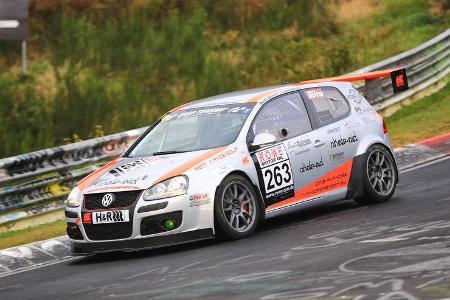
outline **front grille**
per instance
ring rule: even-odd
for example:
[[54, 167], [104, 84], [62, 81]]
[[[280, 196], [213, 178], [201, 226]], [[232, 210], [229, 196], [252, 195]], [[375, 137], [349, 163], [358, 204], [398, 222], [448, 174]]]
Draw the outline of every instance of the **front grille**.
[[111, 240], [127, 238], [131, 236], [132, 232], [133, 224], [131, 219], [130, 222], [122, 223], [98, 224], [84, 224], [84, 229], [88, 238], [91, 240]]
[[139, 197], [143, 190], [138, 190], [136, 191], [132, 191], [118, 192], [112, 193], [115, 198], [113, 202], [108, 206], [106, 207], [102, 205], [102, 200], [103, 196], [108, 193], [84, 194], [84, 208], [88, 210], [104, 209], [117, 208], [125, 208], [133, 205], [137, 201]]

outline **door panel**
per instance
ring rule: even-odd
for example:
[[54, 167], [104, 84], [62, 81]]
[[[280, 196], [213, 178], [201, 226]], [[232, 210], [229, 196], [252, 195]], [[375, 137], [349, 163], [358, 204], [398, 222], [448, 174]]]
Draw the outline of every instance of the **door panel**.
[[[252, 152], [252, 156], [257, 172], [260, 186], [266, 205], [266, 207], [294, 196], [300, 173], [298, 166], [292, 163], [293, 155], [289, 153], [289, 146], [299, 148], [299, 145], [295, 146], [288, 144], [289, 141], [297, 142], [302, 142], [300, 137], [304, 134], [311, 131], [312, 127], [304, 104], [298, 92], [292, 92], [280, 96], [271, 100], [262, 107], [256, 116], [249, 131], [247, 140], [250, 144], [256, 135], [261, 133], [272, 134], [276, 140], [274, 144]], [[305, 171], [309, 167], [305, 167]]]
[[[291, 160], [293, 170], [294, 182], [297, 196], [304, 188], [313, 183], [330, 171], [326, 136], [323, 129], [320, 128], [292, 139], [285, 141], [286, 148], [288, 149]], [[311, 196], [318, 196], [321, 194], [320, 189], [323, 185], [317, 184], [318, 190], [311, 193]], [[299, 200], [304, 200], [304, 196], [302, 199], [296, 199]]]

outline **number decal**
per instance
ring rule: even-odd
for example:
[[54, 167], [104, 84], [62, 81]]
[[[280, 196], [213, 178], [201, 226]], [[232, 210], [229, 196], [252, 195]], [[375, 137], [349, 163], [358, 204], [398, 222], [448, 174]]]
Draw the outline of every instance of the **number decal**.
[[270, 169], [266, 169], [265, 171], [265, 175], [263, 176], [269, 176], [269, 178], [267, 184], [266, 190], [273, 189], [275, 187], [272, 183], [273, 174], [272, 173]]
[[290, 167], [288, 163], [284, 163], [282, 166], [282, 167], [285, 171], [285, 173], [287, 176], [287, 178], [284, 178], [285, 183], [286, 182], [290, 182], [292, 177], [290, 170]]
[[294, 186], [292, 173], [289, 158], [286, 152], [283, 143], [269, 148], [265, 149], [255, 153], [261, 170], [260, 174], [265, 192], [265, 198], [275, 201], [286, 198], [288, 195], [292, 194], [294, 190]]

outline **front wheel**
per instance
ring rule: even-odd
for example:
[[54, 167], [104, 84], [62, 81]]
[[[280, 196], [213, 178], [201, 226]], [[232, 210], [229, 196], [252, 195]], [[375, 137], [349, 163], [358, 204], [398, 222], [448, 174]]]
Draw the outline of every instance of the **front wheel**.
[[398, 173], [394, 159], [391, 153], [384, 147], [380, 145], [374, 145], [368, 149], [365, 155], [362, 175], [363, 173], [364, 196], [360, 198], [355, 199], [356, 202], [366, 205], [366, 204], [379, 203], [389, 200], [393, 196], [398, 180]]
[[218, 188], [216, 192], [214, 207], [215, 225], [216, 234], [220, 237], [228, 239], [239, 239], [247, 237], [254, 232], [260, 219], [261, 214], [260, 212], [261, 208], [253, 186], [250, 182], [243, 177], [238, 175], [231, 175], [226, 178]]

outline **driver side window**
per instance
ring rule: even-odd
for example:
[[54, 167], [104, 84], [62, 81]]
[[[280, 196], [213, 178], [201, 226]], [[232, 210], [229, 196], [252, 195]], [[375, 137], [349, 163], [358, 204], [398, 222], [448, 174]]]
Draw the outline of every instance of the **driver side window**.
[[258, 113], [253, 122], [249, 134], [249, 139], [253, 140], [256, 135], [262, 133], [269, 133], [275, 136], [277, 142], [294, 137], [312, 130], [311, 124], [304, 104], [298, 92], [294, 92], [277, 97], [265, 104]]

